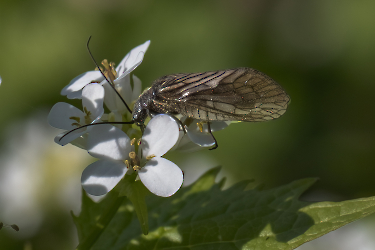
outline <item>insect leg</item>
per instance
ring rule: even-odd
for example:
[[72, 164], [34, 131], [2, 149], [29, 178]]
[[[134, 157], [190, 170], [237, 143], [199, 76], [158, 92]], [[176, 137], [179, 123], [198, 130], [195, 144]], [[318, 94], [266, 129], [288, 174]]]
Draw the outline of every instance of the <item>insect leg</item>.
[[215, 142], [215, 143], [214, 147], [209, 149], [209, 150], [213, 150], [217, 148], [218, 146], [218, 144], [216, 138], [213, 136], [210, 125], [210, 122], [207, 122], [208, 130], [208, 131], [211, 135], [213, 138]]
[[176, 121], [179, 125], [179, 130], [184, 132], [185, 135], [187, 132], [185, 127], [181, 120], [176, 117], [172, 116]]

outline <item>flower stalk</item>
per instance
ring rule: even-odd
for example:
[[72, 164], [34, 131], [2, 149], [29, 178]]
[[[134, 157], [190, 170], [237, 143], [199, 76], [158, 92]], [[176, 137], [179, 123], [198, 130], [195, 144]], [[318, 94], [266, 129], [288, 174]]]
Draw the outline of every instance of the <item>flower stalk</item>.
[[[80, 242], [76, 249], [77, 250], [87, 250], [91, 249], [91, 248], [99, 238], [102, 233], [103, 233], [110, 222], [113, 218], [124, 201], [126, 197], [118, 197], [115, 199], [113, 199], [111, 203], [107, 204], [106, 208], [98, 219], [95, 224], [91, 229], [90, 233], [82, 239], [80, 239]], [[118, 196], [118, 192], [114, 191], [113, 193]]]

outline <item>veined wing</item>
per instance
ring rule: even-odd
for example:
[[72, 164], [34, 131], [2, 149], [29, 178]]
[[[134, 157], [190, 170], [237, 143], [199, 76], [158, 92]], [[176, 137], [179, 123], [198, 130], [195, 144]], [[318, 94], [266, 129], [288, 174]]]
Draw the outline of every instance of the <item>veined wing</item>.
[[159, 89], [158, 93], [167, 93], [168, 96], [180, 96], [181, 98], [194, 92], [194, 93], [208, 89], [216, 88], [220, 81], [226, 77], [231, 74], [231, 70], [221, 70], [219, 71], [212, 71], [200, 73], [178, 74], [165, 76], [163, 81]]
[[253, 122], [256, 121], [263, 121], [275, 119], [284, 114], [288, 105], [290, 98], [278, 83], [266, 75], [256, 70], [249, 68], [239, 68], [234, 69], [191, 74], [179, 74], [166, 76], [162, 82], [160, 87], [156, 93], [156, 97], [153, 104], [158, 108], [168, 112], [177, 113], [200, 120], [222, 120], [245, 121]]

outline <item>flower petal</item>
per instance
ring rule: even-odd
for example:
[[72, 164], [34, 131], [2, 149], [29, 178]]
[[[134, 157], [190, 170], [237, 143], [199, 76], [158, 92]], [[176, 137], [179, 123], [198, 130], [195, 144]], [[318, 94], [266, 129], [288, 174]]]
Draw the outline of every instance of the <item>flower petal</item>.
[[[114, 85], [115, 83], [116, 88], [123, 98], [127, 103], [131, 103], [132, 100], [131, 99], [132, 90], [130, 82], [130, 75], [128, 75], [123, 78], [114, 80]], [[120, 99], [117, 101], [121, 102], [122, 106], [124, 106]]]
[[143, 52], [139, 52], [139, 53], [136, 60], [138, 62], [131, 67], [125, 71], [116, 79], [119, 80], [125, 77], [141, 64], [142, 60], [143, 60], [144, 54]]
[[[124, 78], [118, 79], [117, 79], [114, 81], [116, 88], [120, 94], [123, 98], [125, 102], [129, 105], [132, 103], [131, 97], [132, 95], [132, 90], [130, 82], [130, 75], [126, 75]], [[117, 110], [122, 113], [124, 114], [125, 113], [128, 111], [125, 105], [121, 99], [117, 96], [116, 97], [116, 102]]]
[[134, 75], [133, 76], [133, 82], [134, 84], [131, 98], [131, 102], [132, 102], [138, 99], [141, 93], [142, 89], [142, 83], [140, 79]]
[[117, 184], [123, 177], [127, 171], [127, 168], [123, 162], [117, 161], [100, 160], [93, 163], [86, 167], [82, 174], [81, 179], [81, 183], [86, 192], [92, 195], [98, 196], [103, 195], [107, 193], [114, 188]]
[[202, 147], [209, 147], [214, 145], [215, 143], [215, 142], [212, 135], [208, 133], [192, 130], [191, 130], [185, 126], [187, 134], [191, 141], [198, 145]]
[[[126, 106], [113, 89], [107, 82], [103, 86], [105, 89], [106, 94], [104, 98], [105, 98], [105, 103], [109, 110], [114, 111], [119, 111], [119, 112], [124, 114], [127, 110]], [[132, 101], [131, 99], [132, 91], [130, 84], [130, 75], [128, 75], [123, 78], [114, 80], [114, 85], [116, 89], [122, 97], [127, 104], [130, 105]]]
[[177, 192], [181, 186], [183, 182], [183, 173], [177, 165], [170, 161], [166, 159], [159, 157], [155, 157], [148, 161], [143, 168], [138, 171], [138, 175], [143, 184], [153, 193], [159, 196], [166, 197], [170, 196]]
[[[211, 131], [213, 132], [224, 129], [230, 125], [231, 121], [212, 121], [214, 122], [210, 122]], [[204, 124], [203, 126], [203, 130], [204, 132], [208, 132], [208, 128], [207, 124]]]
[[54, 138], [54, 142], [62, 146], [64, 146], [69, 143], [78, 138], [84, 134], [87, 133], [88, 130], [86, 128], [82, 128], [72, 132], [67, 131], [58, 135]]
[[147, 125], [143, 135], [141, 144], [143, 152], [143, 156], [147, 157], [151, 155], [159, 156], [163, 155], [174, 146], [177, 141], [179, 137], [179, 129], [176, 121], [170, 116], [165, 114], [161, 114], [153, 117]]
[[[179, 136], [176, 143], [171, 149], [171, 151], [176, 150], [181, 146], [179, 145], [183, 145], [185, 144], [184, 137], [186, 137], [188, 136], [185, 136], [185, 132], [183, 130], [179, 130]], [[190, 139], [187, 139], [187, 141], [190, 141]]]
[[[232, 121], [211, 121], [210, 123], [211, 131], [213, 132], [221, 130], [227, 127], [228, 127], [231, 122]], [[192, 131], [200, 132], [200, 130], [198, 126], [196, 125], [201, 121], [197, 120], [193, 120], [189, 126], [188, 127], [189, 130]], [[203, 131], [204, 133], [208, 133], [208, 127], [207, 123], [204, 123], [203, 126]]]
[[111, 111], [117, 111], [116, 100], [117, 95], [113, 89], [107, 81], [104, 81], [103, 80], [102, 85], [105, 91], [104, 102], [107, 108]]
[[[111, 113], [107, 114], [108, 119], [106, 119], [110, 122], [120, 122], [124, 121], [122, 119], [123, 117], [121, 113], [116, 110], [112, 111]], [[113, 126], [118, 127], [116, 128], [122, 129], [123, 125], [124, 124], [113, 124]]]
[[104, 112], [103, 104], [104, 98], [104, 88], [99, 84], [88, 84], [82, 91], [82, 105], [87, 108], [87, 111], [89, 111], [91, 120], [90, 123], [100, 119]]
[[[190, 146], [192, 146], [186, 139], [188, 138], [194, 143], [201, 147], [210, 147], [214, 145], [215, 143], [214, 139], [211, 134], [208, 133], [208, 127], [207, 123], [203, 123], [203, 131], [202, 133], [197, 125], [198, 121], [200, 120], [192, 120], [194, 121], [189, 124], [191, 125], [185, 125], [185, 129], [187, 133], [187, 136], [180, 141], [178, 149], [179, 150], [189, 152], [196, 151], [197, 148], [193, 147]], [[212, 132], [224, 129], [225, 128], [230, 124], [230, 122], [224, 121], [212, 121], [214, 122], [210, 122], [211, 130]], [[180, 120], [184, 121], [184, 117]]]
[[123, 59], [116, 68], [116, 72], [117, 72], [119, 77], [117, 78], [121, 78], [125, 76], [132, 71], [138, 66], [139, 66], [143, 59], [143, 57], [149, 46], [150, 42], [151, 41], [146, 41], [145, 43], [138, 46], [132, 49]]
[[172, 150], [176, 150], [182, 152], [193, 152], [201, 150], [204, 148], [193, 142], [191, 140], [188, 136], [189, 135], [184, 134], [182, 138], [178, 141]]
[[82, 89], [74, 92], [69, 93], [67, 96], [68, 99], [81, 99], [82, 97]]
[[84, 119], [84, 115], [82, 111], [72, 105], [63, 102], [59, 102], [54, 105], [51, 110], [48, 116], [48, 122], [52, 127], [68, 130], [74, 129], [78, 126], [71, 124], [76, 123], [79, 122], [70, 118], [74, 117], [79, 119], [81, 124], [82, 120]]
[[86, 85], [94, 81], [95, 82], [100, 82], [105, 78], [101, 75], [100, 71], [88, 71], [76, 77], [66, 86], [62, 89], [61, 94], [61, 95], [68, 96], [70, 93], [75, 92], [80, 90]]
[[88, 152], [93, 156], [97, 158], [103, 159], [118, 160], [124, 160], [128, 158], [132, 148], [129, 137], [121, 130], [111, 125], [106, 124], [91, 126], [87, 144]]
[[87, 142], [88, 134], [86, 134], [88, 133], [84, 134], [70, 142], [73, 145], [77, 147], [82, 149], [87, 150]]

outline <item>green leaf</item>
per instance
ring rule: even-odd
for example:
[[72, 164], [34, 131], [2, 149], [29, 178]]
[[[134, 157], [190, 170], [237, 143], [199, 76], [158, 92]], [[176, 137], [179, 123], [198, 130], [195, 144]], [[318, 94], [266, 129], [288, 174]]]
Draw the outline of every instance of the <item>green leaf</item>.
[[[133, 206], [128, 199], [124, 200], [112, 219], [90, 247], [81, 249], [190, 249], [194, 250], [207, 249], [265, 249], [270, 250], [293, 249], [308, 241], [312, 240], [353, 221], [375, 212], [375, 197], [339, 202], [327, 202], [311, 203], [299, 201], [298, 197], [317, 180], [315, 179], [304, 179], [270, 190], [263, 190], [257, 189], [245, 190], [248, 181], [238, 183], [226, 190], [222, 190], [223, 181], [215, 184], [214, 181], [219, 170], [216, 168], [209, 171], [191, 186], [183, 188], [171, 197], [167, 198], [152, 196], [147, 197], [147, 201], [149, 224], [149, 235], [143, 235]], [[93, 230], [99, 217], [104, 216], [103, 210], [108, 203], [113, 204], [111, 193], [103, 202], [97, 204], [87, 201], [87, 197], [83, 197], [82, 213], [74, 219], [78, 229], [80, 242], [91, 236]]]

